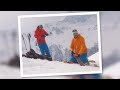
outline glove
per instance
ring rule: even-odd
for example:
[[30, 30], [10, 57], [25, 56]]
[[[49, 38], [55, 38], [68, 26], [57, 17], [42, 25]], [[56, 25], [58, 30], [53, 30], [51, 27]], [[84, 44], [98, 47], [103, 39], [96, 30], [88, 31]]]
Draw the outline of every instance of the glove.
[[74, 52], [72, 50], [71, 54], [73, 57]]
[[77, 57], [80, 57], [80, 55], [79, 53]]
[[49, 34], [46, 34], [47, 37]]

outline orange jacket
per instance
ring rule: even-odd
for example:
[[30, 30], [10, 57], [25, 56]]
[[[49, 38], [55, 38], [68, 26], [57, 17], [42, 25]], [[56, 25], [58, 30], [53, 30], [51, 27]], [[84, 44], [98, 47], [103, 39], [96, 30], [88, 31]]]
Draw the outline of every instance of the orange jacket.
[[76, 39], [73, 37], [70, 47], [70, 51], [72, 52], [72, 50], [75, 54], [73, 55], [77, 56], [78, 54], [83, 55], [81, 54], [87, 53], [87, 47], [86, 47], [84, 38], [79, 34], [78, 33], [78, 37]]

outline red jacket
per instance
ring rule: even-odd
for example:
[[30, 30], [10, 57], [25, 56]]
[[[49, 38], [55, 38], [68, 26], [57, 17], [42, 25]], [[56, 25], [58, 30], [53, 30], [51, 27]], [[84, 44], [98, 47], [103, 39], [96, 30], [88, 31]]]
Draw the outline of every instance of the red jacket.
[[46, 38], [41, 36], [44, 35], [49, 34], [43, 29], [38, 29], [38, 27], [35, 31], [34, 37], [37, 39], [38, 44], [41, 44], [46, 42], [45, 39]]

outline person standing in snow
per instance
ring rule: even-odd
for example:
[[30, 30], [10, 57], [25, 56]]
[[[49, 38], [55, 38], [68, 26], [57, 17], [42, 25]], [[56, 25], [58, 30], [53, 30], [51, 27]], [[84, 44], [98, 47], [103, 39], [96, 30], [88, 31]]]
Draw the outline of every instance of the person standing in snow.
[[44, 30], [42, 25], [39, 25], [35, 31], [34, 37], [37, 39], [37, 42], [40, 49], [41, 54], [44, 56], [45, 56], [45, 53], [48, 57], [48, 59], [49, 57], [51, 61], [52, 59], [52, 57], [51, 57], [49, 49], [46, 42], [45, 37], [48, 36], [48, 33]]
[[76, 29], [75, 28], [72, 32], [74, 37], [73, 36], [72, 41], [70, 47], [71, 56], [69, 60], [67, 62], [71, 64], [74, 63], [78, 63], [76, 59], [74, 58], [76, 57], [80, 59], [83, 63], [84, 65], [86, 65], [84, 64], [89, 65], [89, 63], [87, 57], [87, 51], [88, 51], [86, 46], [85, 41], [83, 37], [83, 36], [80, 35]]

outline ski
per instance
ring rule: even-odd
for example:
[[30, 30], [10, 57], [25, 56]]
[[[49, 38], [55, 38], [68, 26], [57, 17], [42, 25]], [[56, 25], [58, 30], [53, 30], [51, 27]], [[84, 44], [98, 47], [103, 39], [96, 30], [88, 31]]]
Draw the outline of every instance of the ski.
[[85, 66], [83, 62], [81, 61], [79, 57], [75, 57], [75, 58], [80, 66]]
[[30, 42], [31, 36], [29, 32], [28, 36], [30, 48], [31, 50], [31, 44]]

